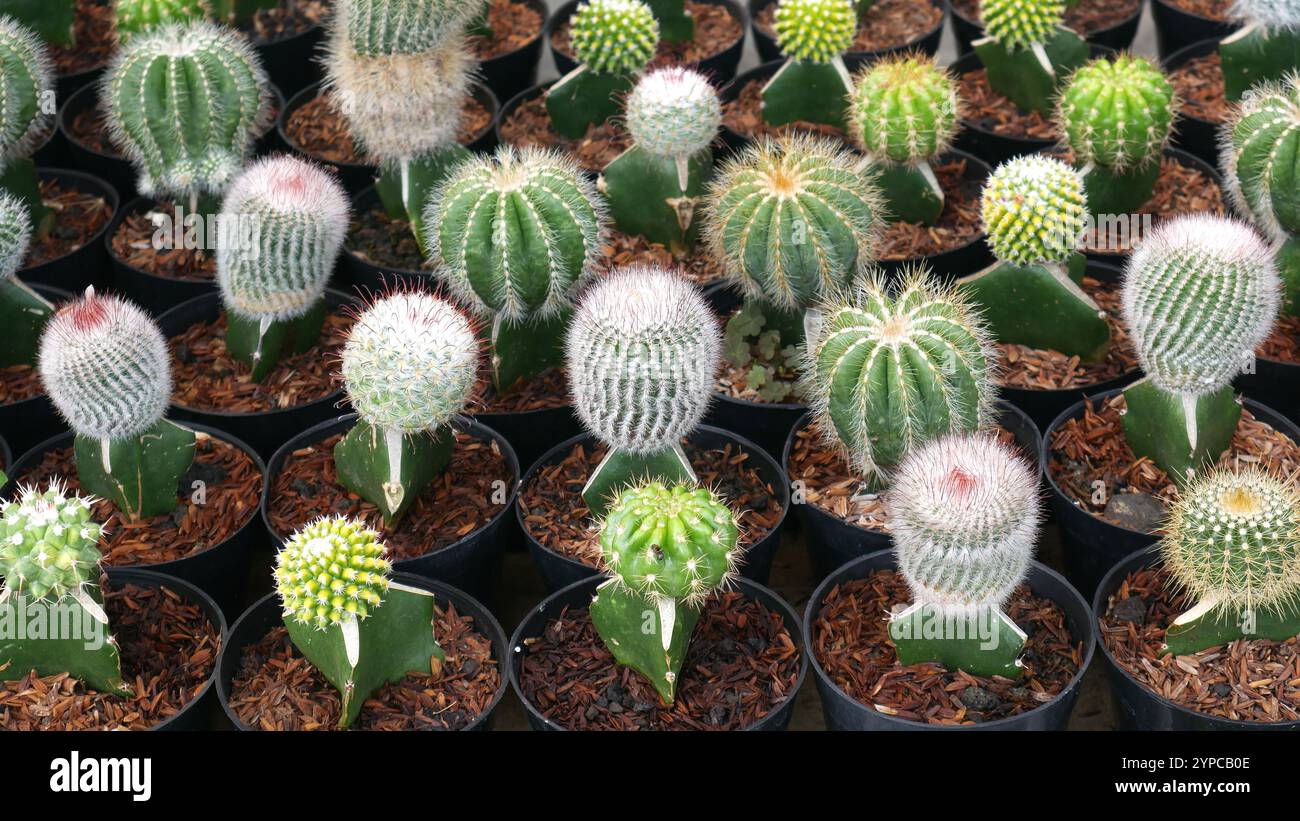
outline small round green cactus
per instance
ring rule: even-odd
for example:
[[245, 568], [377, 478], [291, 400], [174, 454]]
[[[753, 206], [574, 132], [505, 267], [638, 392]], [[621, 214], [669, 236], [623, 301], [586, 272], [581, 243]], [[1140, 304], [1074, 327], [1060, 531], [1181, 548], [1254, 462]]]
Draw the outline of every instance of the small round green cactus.
[[648, 596], [657, 596], [680, 600], [698, 600], [734, 575], [738, 556], [737, 543], [739, 532], [732, 510], [708, 489], [683, 484], [668, 488], [657, 481], [643, 486], [624, 489], [614, 502], [603, 524], [599, 540], [603, 558], [612, 575], [626, 588]]
[[6, 193], [0, 193], [0, 283], [13, 276], [26, 257], [32, 233], [31, 223], [26, 205], [20, 200]]
[[716, 137], [721, 121], [721, 104], [716, 90], [700, 72], [680, 66], [669, 66], [654, 70], [640, 79], [627, 99], [625, 107], [626, 125], [637, 146], [656, 156], [667, 157], [690, 157], [708, 147]]
[[597, 74], [628, 74], [644, 67], [655, 55], [659, 37], [659, 25], [650, 7], [639, 0], [592, 0], [577, 7], [572, 17], [570, 40], [575, 58]]
[[981, 19], [986, 33], [1009, 49], [1021, 49], [1044, 43], [1051, 39], [1057, 27], [1062, 24], [1067, 4], [1066, 0], [980, 0]]
[[775, 14], [774, 25], [777, 43], [783, 55], [796, 60], [817, 63], [828, 63], [849, 50], [854, 41], [858, 20], [855, 6], [852, 0], [779, 0]]
[[119, 38], [123, 43], [135, 35], [168, 24], [206, 18], [208, 11], [207, 0], [114, 0], [115, 28]]
[[279, 552], [274, 573], [277, 590], [282, 600], [284, 618], [321, 630], [351, 619], [363, 620], [382, 603], [388, 590], [391, 567], [378, 534], [355, 521], [338, 515], [316, 520], [294, 533]]
[[859, 157], [829, 141], [800, 136], [762, 141], [727, 161], [718, 171], [710, 185], [704, 228], [712, 253], [747, 296], [787, 309], [802, 309], [847, 286], [874, 263], [874, 241], [883, 225], [881, 197]]
[[1207, 474], [1182, 491], [1174, 505], [1161, 547], [1164, 563], [1176, 583], [1199, 602], [1212, 601], [1227, 609], [1252, 608], [1289, 612], [1300, 598], [1300, 496], [1293, 481], [1282, 480], [1253, 467], [1235, 471], [1220, 470]]
[[484, 13], [487, 0], [343, 0], [336, 5], [339, 23], [353, 49], [359, 54], [369, 56], [424, 53], [440, 46], [461, 34], [468, 24]]
[[999, 260], [1022, 266], [1037, 263], [1060, 263], [1074, 253], [1086, 224], [1087, 208], [1083, 182], [1077, 171], [1059, 160], [1039, 155], [1027, 155], [1012, 159], [998, 166], [984, 187], [981, 200], [982, 219], [990, 248]]
[[27, 156], [48, 131], [51, 122], [53, 91], [53, 71], [44, 46], [35, 34], [11, 18], [0, 16], [0, 166], [14, 158]]
[[1159, 159], [1169, 139], [1177, 106], [1173, 87], [1160, 69], [1145, 58], [1122, 54], [1114, 58], [1100, 58], [1080, 68], [1073, 76], [1060, 97], [1056, 115], [1078, 165], [1096, 164], [1118, 172], [1142, 166]]
[[6, 503], [0, 513], [0, 575], [9, 591], [51, 601], [58, 601], [84, 586], [97, 584], [101, 555], [98, 545], [104, 529], [90, 517], [95, 499], [67, 493], [62, 483], [55, 481], [44, 492], [32, 487], [22, 487], [17, 501]]
[[1300, 208], [1295, 205], [1296, 168], [1293, 159], [1300, 150], [1300, 77], [1289, 75], [1282, 83], [1261, 83], [1249, 90], [1224, 127], [1222, 156], [1226, 181], [1235, 204], [1241, 213], [1248, 214], [1273, 238], [1300, 233]]
[[947, 150], [956, 132], [960, 116], [960, 100], [955, 79], [948, 71], [938, 66], [932, 58], [916, 55], [902, 55], [884, 58], [862, 71], [856, 79], [850, 103], [850, 115], [854, 135], [872, 157], [895, 163], [912, 163], [930, 158]]

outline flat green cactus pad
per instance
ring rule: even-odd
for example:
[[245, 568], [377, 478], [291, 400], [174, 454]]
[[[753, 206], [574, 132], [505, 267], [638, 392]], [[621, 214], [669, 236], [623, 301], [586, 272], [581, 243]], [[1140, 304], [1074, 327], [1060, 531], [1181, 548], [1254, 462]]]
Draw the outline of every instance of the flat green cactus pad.
[[658, 22], [660, 39], [665, 42], [682, 43], [691, 42], [695, 35], [695, 21], [685, 9], [684, 0], [645, 0]]
[[1152, 161], [1144, 166], [1120, 172], [1092, 164], [1081, 170], [1089, 212], [1094, 215], [1125, 215], [1136, 212], [1151, 198], [1160, 169], [1160, 162]]
[[1008, 50], [1006, 46], [989, 37], [975, 41], [972, 46], [985, 68], [990, 86], [1010, 99], [1023, 110], [1049, 114], [1053, 109], [1057, 87], [1074, 69], [1084, 64], [1090, 58], [1088, 43], [1068, 29], [1058, 27], [1055, 36], [1042, 45], [1042, 55], [1033, 49]]
[[685, 482], [695, 484], [698, 480], [680, 444], [668, 449], [654, 454], [639, 455], [615, 448], [611, 449], [589, 478], [582, 492], [582, 496], [593, 516], [602, 517], [608, 512], [609, 504], [623, 487], [655, 478], [668, 485]]
[[1212, 605], [1199, 605], [1179, 616], [1167, 629], [1165, 643], [1160, 654], [1189, 655], [1211, 648], [1224, 645], [1242, 638], [1284, 642], [1300, 634], [1300, 612], [1282, 613], [1266, 610], [1257, 610], [1250, 613], [1228, 611]]
[[600, 74], [590, 71], [586, 66], [580, 66], [556, 82], [547, 92], [545, 103], [553, 126], [559, 134], [575, 139], [583, 136], [590, 125], [598, 125], [621, 112], [621, 100], [633, 87], [635, 78], [631, 75], [617, 74]]
[[[112, 642], [108, 625], [102, 620], [102, 595], [97, 588], [83, 588], [82, 593], [93, 604], [97, 614], [87, 609], [76, 598], [68, 597], [61, 601], [31, 600], [13, 593], [0, 602], [0, 627], [8, 629], [0, 629], [0, 667], [6, 667], [6, 678], [19, 678], [34, 669], [41, 676], [67, 673], [96, 690], [121, 696], [131, 696], [131, 690], [123, 681], [118, 647]], [[52, 634], [56, 627], [59, 635]]]
[[1230, 101], [1239, 101], [1250, 87], [1263, 81], [1281, 79], [1289, 72], [1300, 68], [1300, 33], [1292, 31], [1266, 31], [1258, 26], [1248, 26], [1226, 37], [1218, 47], [1223, 72], [1225, 96]]
[[271, 322], [264, 327], [260, 322], [240, 317], [232, 312], [227, 312], [226, 348], [233, 358], [248, 365], [250, 369], [250, 380], [260, 382], [283, 358], [304, 353], [318, 343], [327, 311], [327, 305], [323, 300], [302, 316], [292, 320]]
[[0, 349], [0, 367], [35, 364], [42, 330], [46, 322], [53, 312], [53, 306], [24, 284], [14, 278], [0, 281], [0, 328], [4, 328], [5, 344]]
[[440, 474], [450, 460], [455, 440], [454, 430], [447, 426], [433, 432], [399, 436], [399, 441], [391, 442], [384, 432], [359, 419], [347, 435], [335, 445], [334, 460], [339, 481], [346, 487], [377, 506], [383, 515], [386, 527], [394, 525], [435, 477]]
[[1179, 397], [1162, 390], [1152, 383], [1148, 376], [1124, 389], [1127, 406], [1122, 422], [1127, 441], [1136, 456], [1149, 458], [1176, 482], [1183, 483], [1198, 471], [1214, 463], [1229, 446], [1241, 414], [1241, 406], [1236, 400], [1232, 387], [1228, 385], [1214, 393], [1198, 398], [1190, 407], [1194, 409], [1194, 424], [1189, 424], [1188, 414], [1189, 406]]
[[425, 232], [423, 228], [425, 208], [430, 196], [456, 166], [473, 155], [461, 145], [455, 145], [414, 159], [402, 166], [382, 169], [376, 182], [376, 190], [386, 211], [391, 218], [408, 221], [422, 253], [425, 253]]
[[494, 388], [499, 396], [507, 393], [521, 380], [525, 380], [563, 362], [565, 334], [571, 313], [564, 312], [548, 320], [528, 321], [513, 325], [506, 322], [500, 314], [496, 315], [491, 326], [490, 338]]
[[110, 500], [128, 521], [137, 521], [170, 512], [177, 507], [179, 482], [193, 461], [196, 439], [195, 432], [163, 418], [139, 437], [105, 443], [78, 435], [73, 443], [78, 478], [84, 492]]
[[629, 235], [642, 235], [651, 241], [663, 244], [676, 254], [684, 254], [695, 247], [699, 226], [695, 216], [700, 199], [712, 175], [712, 153], [707, 150], [685, 160], [685, 187], [681, 183], [677, 159], [670, 157], [656, 156], [634, 145], [610, 162], [603, 172], [601, 186], [609, 202], [611, 215], [619, 230]]
[[21, 201], [27, 206], [30, 223], [33, 227], [33, 237], [45, 237], [52, 229], [56, 220], [55, 212], [45, 204], [41, 196], [35, 164], [30, 158], [15, 158], [8, 161], [0, 175], [0, 190], [7, 192]]
[[944, 207], [944, 194], [930, 166], [923, 162], [914, 165], [883, 163], [878, 166], [879, 174], [878, 182], [887, 199], [889, 214], [892, 220], [912, 223], [933, 224], [939, 219]]
[[848, 97], [852, 87], [852, 79], [842, 59], [838, 57], [828, 63], [818, 63], [788, 60], [767, 83], [762, 90], [764, 122], [772, 127], [797, 122], [824, 124], [844, 129], [847, 123]]
[[946, 617], [934, 606], [917, 603], [891, 618], [889, 627], [900, 665], [910, 665], [928, 662], [938, 663], [950, 671], [961, 670], [974, 675], [1019, 678], [1025, 671], [1018, 661], [1027, 637], [1009, 617], [997, 610], [989, 609], [986, 616], [969, 619], [962, 617]]
[[608, 582], [599, 587], [590, 607], [593, 625], [619, 664], [633, 668], [647, 679], [659, 694], [664, 704], [672, 704], [691, 635], [700, 615], [699, 610], [678, 600], [669, 599], [651, 600], [622, 588], [614, 582]]

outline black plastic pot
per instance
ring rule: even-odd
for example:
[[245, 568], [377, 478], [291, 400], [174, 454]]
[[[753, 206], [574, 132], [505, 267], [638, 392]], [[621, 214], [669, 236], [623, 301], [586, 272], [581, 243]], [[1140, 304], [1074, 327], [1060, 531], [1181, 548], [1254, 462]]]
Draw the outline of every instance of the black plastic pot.
[[1276, 411], [1295, 423], [1300, 423], [1300, 364], [1262, 358], [1254, 360], [1255, 373], [1251, 374], [1242, 374], [1235, 381], [1235, 386], [1246, 396]]
[[[494, 564], [502, 552], [511, 533], [508, 524], [513, 522], [512, 512], [519, 487], [519, 465], [514, 452], [503, 436], [479, 422], [461, 417], [454, 423], [456, 428], [481, 440], [495, 441], [504, 459], [510, 475], [508, 496], [501, 510], [479, 528], [458, 541], [418, 557], [394, 562], [396, 570], [436, 579], [479, 598], [490, 592], [487, 585]], [[260, 508], [263, 521], [277, 551], [288, 535], [278, 532], [269, 519], [268, 508], [275, 479], [291, 453], [351, 429], [357, 418], [356, 414], [347, 414], [321, 423], [293, 437], [277, 450], [270, 460]]]
[[[223, 542], [186, 557], [170, 561], [130, 566], [172, 576], [195, 585], [216, 600], [223, 612], [233, 617], [242, 610], [251, 550], [265, 539], [261, 521], [255, 512], [238, 530]], [[26, 452], [14, 465], [9, 484], [0, 489], [0, 497], [8, 496], [14, 489], [17, 477], [38, 465], [49, 451], [71, 447], [73, 443], [73, 433], [68, 431], [44, 441]], [[251, 458], [266, 484], [269, 478], [263, 460], [248, 444], [225, 432], [205, 425], [185, 422], [186, 427], [236, 446]]]
[[[339, 390], [308, 404], [259, 413], [240, 413], [192, 409], [172, 403], [169, 417], [187, 424], [191, 422], [212, 426], [247, 442], [265, 459], [269, 459], [284, 442], [306, 429], [337, 416], [343, 400], [343, 390]], [[195, 324], [214, 321], [222, 314], [220, 294], [212, 292], [194, 298], [167, 311], [157, 319], [164, 336], [170, 338], [183, 333]], [[353, 303], [353, 299], [343, 292], [332, 290], [327, 292], [326, 299], [331, 311]]]
[[[385, 293], [395, 285], [435, 288], [432, 269], [410, 270], [378, 265], [363, 258], [348, 248], [346, 243], [339, 257], [337, 272], [342, 281], [371, 293]], [[375, 186], [370, 184], [353, 197], [352, 213], [354, 222], [362, 215], [376, 208], [384, 210]]]
[[317, 24], [298, 34], [267, 41], [253, 41], [254, 46], [271, 81], [287, 95], [294, 94], [306, 86], [319, 81], [321, 73], [316, 47], [324, 40], [325, 27]]
[[[942, 16], [939, 23], [935, 28], [921, 36], [898, 46], [866, 52], [850, 51], [845, 56], [846, 65], [852, 70], [890, 54], [918, 51], [932, 56], [937, 53], [942, 36], [944, 21]], [[777, 0], [748, 0], [747, 4], [755, 46], [760, 62], [766, 62], [784, 59], [774, 36], [760, 27], [757, 22], [760, 12]], [[931, 4], [942, 8], [946, 15], [950, 7], [948, 0], [930, 0]]]
[[160, 276], [129, 264], [118, 256], [112, 247], [112, 240], [121, 224], [134, 215], [147, 213], [157, 208], [157, 203], [152, 197], [135, 197], [118, 210], [106, 233], [102, 244], [110, 261], [114, 290], [132, 300], [154, 316], [158, 316], [181, 304], [206, 294], [217, 293], [215, 278], [176, 278]]
[[531, 465], [556, 445], [581, 434], [583, 428], [570, 403], [561, 406], [520, 412], [501, 413], [481, 412], [473, 414], [473, 418], [505, 437], [514, 450], [521, 465]]
[[[1019, 715], [971, 725], [933, 725], [888, 715], [856, 700], [839, 688], [827, 674], [813, 652], [810, 660], [828, 730], [881, 731], [1039, 731], [1064, 729], [1077, 698], [1081, 683], [1092, 661], [1096, 643], [1095, 619], [1085, 600], [1060, 574], [1038, 561], [1032, 561], [1025, 581], [1034, 594], [1054, 602], [1063, 610], [1070, 633], [1076, 643], [1081, 642], [1084, 649], [1083, 662], [1073, 678], [1053, 700]], [[823, 581], [812, 594], [805, 610], [803, 622], [803, 647], [815, 647], [812, 633], [827, 594], [836, 585], [865, 578], [879, 570], [897, 570], [897, 563], [892, 549], [886, 549], [859, 558], [841, 567]]]
[[[1067, 577], [1084, 596], [1092, 596], [1101, 580], [1116, 564], [1137, 551], [1149, 547], [1159, 539], [1156, 535], [1113, 524], [1078, 507], [1064, 492], [1050, 470], [1052, 440], [1054, 432], [1069, 420], [1082, 416], [1084, 405], [1082, 399], [1063, 411], [1044, 432], [1039, 466], [1048, 483], [1050, 504], [1060, 528]], [[1296, 442], [1300, 442], [1300, 428], [1273, 410], [1247, 398], [1242, 404], [1258, 419], [1270, 425]], [[1095, 406], [1099, 406], [1121, 391], [1112, 390], [1090, 396]]]
[[100, 178], [83, 172], [67, 169], [38, 168], [38, 177], [42, 180], [55, 180], [63, 187], [102, 197], [115, 215], [105, 222], [104, 226], [83, 245], [58, 258], [17, 271], [17, 276], [29, 285], [45, 284], [74, 293], [80, 293], [88, 284], [104, 289], [110, 282], [109, 269], [104, 240], [109, 236], [119, 210], [119, 197], [113, 187]]
[[[321, 88], [320, 83], [314, 83], [293, 94], [283, 106], [275, 129], [282, 143], [287, 149], [310, 159], [317, 163], [334, 169], [340, 181], [349, 193], [355, 195], [365, 188], [374, 184], [377, 173], [375, 166], [361, 163], [335, 162], [314, 156], [298, 147], [289, 136], [286, 130], [289, 119], [294, 112], [317, 97]], [[481, 83], [475, 83], [472, 88], [472, 94], [492, 115], [489, 125], [464, 146], [472, 151], [481, 152], [489, 151], [496, 146], [496, 132], [494, 128], [500, 108], [499, 100], [488, 87]]]
[[[1124, 730], [1158, 731], [1175, 730], [1183, 731], [1300, 730], [1300, 721], [1270, 723], [1227, 719], [1190, 710], [1161, 696], [1136, 679], [1118, 663], [1107, 647], [1104, 638], [1099, 634], [1100, 657], [1104, 665], [1111, 688], [1113, 711], [1117, 725]], [[1151, 550], [1139, 550], [1132, 553], [1109, 570], [1098, 586], [1092, 602], [1094, 616], [1099, 621], [1108, 610], [1110, 600], [1128, 576], [1137, 570], [1157, 565], [1160, 560], [1159, 552]]]
[[536, 83], [542, 52], [542, 43], [546, 29], [547, 7], [543, 0], [512, 0], [535, 10], [542, 22], [542, 28], [534, 38], [516, 50], [483, 60], [479, 66], [479, 72], [485, 83], [493, 92], [499, 100], [506, 100]]
[[[0, 405], [0, 433], [7, 440], [12, 451], [10, 456], [21, 456], [28, 450], [47, 439], [68, 429], [49, 399], [43, 393], [26, 400]], [[32, 289], [54, 305], [72, 299], [72, 294], [68, 291], [41, 284], [32, 284]], [[12, 465], [12, 458], [5, 464]]]
[[[239, 670], [244, 649], [260, 641], [271, 629], [284, 625], [278, 594], [272, 592], [262, 597], [247, 609], [232, 626], [228, 638], [223, 642], [216, 668], [216, 692], [222, 709], [231, 725], [240, 731], [256, 731], [261, 728], [250, 726], [239, 719], [229, 703], [233, 679]], [[438, 606], [454, 605], [457, 612], [473, 618], [476, 631], [491, 640], [494, 657], [501, 668], [501, 679], [497, 692], [482, 713], [462, 730], [486, 730], [490, 724], [492, 713], [500, 703], [508, 687], [505, 667], [509, 656], [507, 638], [500, 624], [484, 605], [466, 593], [442, 582], [409, 573], [393, 573], [393, 581], [433, 593]]]
[[13, 460], [12, 455], [12, 451], [8, 444], [2, 436], [0, 436], [0, 471], [7, 472]]
[[[1219, 148], [1218, 135], [1221, 124], [1194, 116], [1184, 109], [1174, 121], [1173, 142], [1184, 151], [1217, 168], [1219, 160]], [[1213, 38], [1192, 43], [1170, 54], [1162, 60], [1162, 67], [1167, 75], [1196, 58], [1216, 53], [1220, 38]], [[1155, 0], [1156, 6], [1160, 5], [1159, 0]]]
[[[1092, 32], [1084, 38], [1091, 44], [1098, 45], [1115, 50], [1124, 50], [1129, 48], [1135, 38], [1142, 15], [1142, 5], [1140, 1], [1138, 7], [1132, 16], [1112, 26]], [[981, 24], [963, 14], [954, 5], [951, 17], [958, 55], [964, 57], [972, 52], [972, 43], [985, 35]]]
[[55, 87], [56, 93], [56, 99], [61, 100], [67, 99], [80, 89], [88, 85], [95, 86], [106, 69], [107, 61], [105, 63], [80, 72], [57, 75]]
[[[565, 608], [584, 609], [588, 607], [597, 586], [603, 582], [603, 577], [594, 576], [579, 580], [550, 595], [536, 607], [529, 611], [510, 639], [511, 652], [509, 665], [510, 681], [516, 695], [523, 704], [531, 728], [540, 731], [563, 731], [564, 728], [550, 721], [524, 696], [521, 681], [522, 663], [530, 640], [542, 634], [550, 620]], [[797, 695], [807, 673], [809, 652], [797, 614], [793, 608], [772, 590], [746, 578], [739, 578], [734, 587], [748, 597], [756, 600], [766, 608], [780, 613], [791, 636], [802, 656], [799, 676], [787, 699], [765, 717], [743, 729], [747, 731], [768, 731], [783, 730], [788, 727]]]
[[[883, 270], [898, 273], [921, 264], [943, 279], [955, 279], [980, 271], [995, 261], [987, 245], [985, 232], [981, 232], [962, 246], [934, 254], [900, 260], [881, 259], [878, 264]], [[976, 187], [975, 195], [977, 200], [985, 180], [992, 174], [992, 169], [983, 159], [964, 151], [953, 149], [938, 158], [932, 165], [940, 165], [956, 159], [963, 159], [967, 162], [964, 180]]]
[[70, 165], [66, 160], [66, 142], [57, 127], [57, 122], [52, 122], [50, 130], [45, 137], [31, 152], [29, 156], [37, 167], [62, 167]]
[[1211, 39], [1217, 42], [1239, 28], [1239, 24], [1211, 19], [1184, 10], [1165, 0], [1151, 0], [1152, 15], [1154, 24], [1158, 55], [1163, 60], [1175, 52], [1193, 43], [1203, 40]]
[[[722, 52], [700, 61], [696, 68], [711, 79], [715, 84], [720, 85], [734, 77], [742, 55], [745, 40], [744, 33], [749, 21], [743, 7], [734, 0], [698, 0], [698, 2], [725, 6], [733, 18], [740, 24], [741, 34], [737, 41]], [[578, 64], [572, 57], [556, 49], [552, 37], [553, 33], [571, 17], [579, 4], [579, 0], [570, 0], [557, 8], [548, 21], [544, 35], [558, 72], [562, 76], [575, 69]]]
[[[794, 505], [810, 560], [813, 582], [817, 583], [850, 561], [890, 548], [893, 540], [886, 532], [870, 530], [849, 524], [814, 504], [806, 502]], [[1026, 414], [1014, 405], [1004, 400], [999, 402], [997, 423], [1012, 433], [1018, 446], [1031, 459], [1042, 450], [1042, 439], [1037, 428]], [[797, 478], [790, 477], [791, 457], [797, 434], [813, 422], [810, 411], [792, 429], [783, 452], [782, 461], [785, 476], [791, 481], [792, 491], [798, 493]]]
[[[765, 62], [741, 73], [719, 90], [719, 98], [724, 107], [738, 99], [745, 86], [755, 80], [765, 84], [785, 64], [783, 59], [779, 58], [774, 60]], [[724, 148], [720, 153], [739, 152], [752, 142], [753, 138], [735, 131], [724, 122], [719, 129]]]

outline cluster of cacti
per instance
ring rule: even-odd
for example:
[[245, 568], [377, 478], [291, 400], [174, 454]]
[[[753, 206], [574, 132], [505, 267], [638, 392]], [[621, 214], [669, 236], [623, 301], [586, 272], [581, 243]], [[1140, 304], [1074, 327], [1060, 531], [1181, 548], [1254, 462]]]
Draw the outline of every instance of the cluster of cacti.
[[412, 674], [435, 674], [446, 657], [433, 634], [434, 596], [427, 591], [392, 580], [386, 548], [378, 534], [357, 521], [335, 516], [315, 520], [292, 535], [279, 552], [274, 573], [276, 588], [282, 602], [284, 623], [296, 648], [338, 689], [342, 704], [337, 726], [346, 727], [356, 720], [365, 701], [382, 686]]
[[46, 322], [53, 312], [52, 305], [16, 277], [16, 272], [26, 256], [32, 233], [27, 208], [21, 200], [0, 191], [0, 327], [5, 328], [6, 342], [0, 352], [0, 367], [34, 364], [41, 334]]
[[1078, 34], [1063, 26], [1067, 0], [980, 0], [980, 14], [986, 36], [974, 42], [972, 46], [986, 70], [989, 85], [1024, 110], [1049, 115], [1059, 85], [1073, 70], [1086, 62], [1090, 54], [1088, 44]]
[[1223, 75], [1226, 98], [1231, 101], [1240, 100], [1252, 86], [1265, 81], [1278, 81], [1300, 68], [1300, 4], [1293, 0], [1234, 0], [1230, 12], [1232, 19], [1243, 26], [1222, 40], [1218, 49]]
[[448, 423], [465, 407], [475, 384], [479, 351], [472, 324], [451, 304], [423, 292], [399, 292], [378, 300], [361, 312], [350, 331], [342, 353], [341, 370], [347, 394], [359, 417], [350, 432], [335, 446], [334, 459], [339, 479], [345, 486], [377, 506], [389, 527], [395, 524], [423, 490], [448, 463], [456, 436]]
[[993, 401], [991, 374], [993, 358], [986, 332], [975, 309], [956, 290], [941, 285], [926, 271], [913, 271], [893, 288], [880, 275], [872, 276], [838, 298], [824, 304], [816, 336], [808, 338], [804, 391], [825, 434], [842, 445], [853, 468], [875, 487], [884, 484], [901, 461], [921, 443], [952, 432], [975, 431], [989, 420]]
[[1213, 215], [1190, 215], [1168, 220], [1147, 236], [1127, 262], [1122, 293], [1122, 309], [1131, 340], [1146, 377], [1126, 389], [1127, 411], [1123, 418], [1125, 434], [1135, 454], [1148, 457], [1178, 481], [1186, 480], [1202, 467], [1217, 460], [1230, 443], [1241, 412], [1229, 382], [1249, 365], [1257, 346], [1266, 339], [1276, 319], [1280, 304], [1280, 286], [1269, 248], [1254, 230], [1243, 223]]
[[612, 495], [629, 482], [653, 475], [670, 482], [696, 480], [679, 442], [699, 425], [713, 392], [721, 345], [716, 319], [697, 288], [675, 274], [651, 267], [634, 266], [618, 269], [588, 289], [570, 325], [566, 340], [566, 361], [574, 407], [586, 427], [611, 449], [582, 492], [589, 509], [598, 516], [605, 510]]
[[1104, 313], [1079, 285], [1085, 259], [1076, 251], [1088, 220], [1084, 181], [1078, 172], [1059, 160], [1038, 154], [1014, 158], [997, 167], [982, 191], [981, 212], [988, 243], [998, 263], [962, 280], [962, 286], [980, 306], [997, 341], [1059, 351], [1089, 361], [1101, 361], [1109, 348], [1110, 332]]
[[961, 112], [961, 101], [954, 76], [936, 64], [932, 58], [911, 54], [884, 58], [868, 66], [855, 79], [849, 103], [850, 132], [876, 164], [891, 218], [911, 222], [935, 223], [943, 211], [944, 195], [930, 164], [933, 159], [947, 151], [957, 130]]
[[220, 244], [217, 251], [217, 278], [227, 318], [226, 347], [233, 357], [250, 366], [250, 378], [259, 382], [282, 357], [307, 351], [318, 341], [326, 312], [325, 291], [346, 232], [349, 216], [348, 196], [333, 175], [308, 162], [286, 155], [260, 160], [245, 170], [232, 184], [224, 200], [220, 217], [223, 227], [248, 226], [247, 236]]
[[673, 66], [652, 70], [638, 80], [625, 103], [625, 124], [634, 144], [605, 167], [600, 185], [609, 200], [613, 219], [620, 231], [661, 243], [677, 254], [693, 249], [699, 228], [694, 216], [704, 189], [712, 174], [713, 161], [711, 147], [721, 123], [721, 104], [715, 89], [701, 73], [688, 68]]
[[207, 18], [209, 11], [208, 0], [114, 0], [113, 5], [116, 32], [120, 41], [125, 42], [135, 35], [173, 23], [183, 23], [191, 20]]
[[19, 199], [26, 207], [30, 223], [37, 234], [43, 236], [51, 230], [56, 214], [43, 203], [34, 165], [29, 155], [50, 130], [55, 109], [53, 71], [43, 43], [33, 32], [10, 17], [0, 15], [0, 189]]
[[[734, 577], [739, 559], [739, 531], [733, 511], [710, 490], [685, 483], [668, 486], [656, 481], [623, 489], [611, 503], [608, 515], [600, 525], [599, 545], [611, 580], [598, 588], [589, 610], [596, 630], [617, 661], [638, 671], [650, 681], [665, 704], [673, 701], [691, 633], [707, 596]], [[653, 613], [653, 629], [647, 629], [647, 613]]]
[[843, 128], [846, 123], [847, 98], [853, 85], [842, 55], [853, 45], [857, 27], [857, 10], [852, 0], [778, 0], [774, 21], [777, 44], [787, 61], [762, 89], [764, 123], [775, 126], [796, 122], [818, 123]]

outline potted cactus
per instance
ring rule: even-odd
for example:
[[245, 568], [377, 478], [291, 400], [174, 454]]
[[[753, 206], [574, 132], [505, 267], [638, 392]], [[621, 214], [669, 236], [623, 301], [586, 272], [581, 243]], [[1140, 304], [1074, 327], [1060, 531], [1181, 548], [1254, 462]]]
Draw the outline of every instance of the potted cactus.
[[25, 204], [29, 223], [38, 238], [52, 231], [56, 215], [43, 201], [35, 165], [29, 155], [48, 135], [54, 103], [52, 72], [43, 43], [27, 28], [8, 17], [0, 17], [0, 47], [4, 55], [0, 62], [0, 78], [9, 100], [0, 123], [0, 189]]
[[114, 27], [120, 42], [126, 43], [135, 35], [174, 23], [183, 23], [191, 20], [206, 19], [208, 15], [208, 3], [204, 0], [113, 0]]
[[32, 231], [27, 205], [17, 198], [5, 193], [0, 195], [0, 327], [8, 328], [6, 345], [0, 355], [0, 368], [23, 365], [31, 366], [35, 364], [41, 333], [54, 309], [48, 301], [17, 278], [16, 271], [27, 253]]
[[1060, 0], [981, 0], [980, 9], [986, 35], [971, 45], [987, 72], [989, 85], [1024, 110], [1050, 114], [1057, 89], [1070, 72], [1085, 62], [1089, 54], [1088, 45], [1077, 33], [1063, 26], [1065, 3]]
[[779, 0], [775, 14], [775, 30], [777, 42], [786, 61], [762, 89], [762, 122], [773, 127], [803, 122], [843, 129], [847, 126], [848, 99], [853, 82], [843, 57], [853, 43], [857, 27], [857, 11], [852, 0]]
[[1234, 0], [1230, 16], [1243, 27], [1221, 40], [1218, 51], [1223, 72], [1224, 91], [1229, 101], [1241, 100], [1249, 89], [1262, 81], [1280, 81], [1289, 73], [1300, 67], [1300, 10], [1290, 0]]

